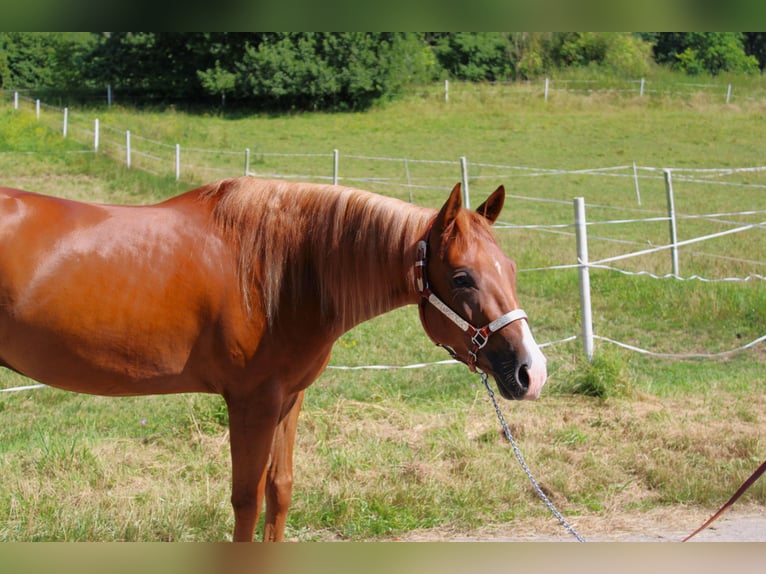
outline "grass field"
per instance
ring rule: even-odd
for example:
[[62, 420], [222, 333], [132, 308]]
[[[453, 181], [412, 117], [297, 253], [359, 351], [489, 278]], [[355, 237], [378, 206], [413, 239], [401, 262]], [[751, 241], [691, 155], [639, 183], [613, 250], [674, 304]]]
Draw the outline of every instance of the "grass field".
[[[109, 109], [70, 111], [70, 137], [60, 137], [59, 111], [45, 109], [39, 122], [32, 111], [0, 106], [0, 184], [64, 196], [114, 203], [154, 202], [207, 180], [242, 173], [242, 157], [232, 151], [250, 148], [256, 173], [331, 173], [332, 149], [361, 158], [340, 159], [343, 177], [398, 178], [396, 185], [357, 185], [408, 198], [402, 164], [360, 159], [378, 157], [454, 162], [409, 165], [411, 179], [429, 184], [414, 188], [414, 201], [437, 207], [460, 176], [458, 157], [469, 157], [471, 195], [476, 204], [501, 182], [512, 195], [500, 220], [518, 225], [571, 224], [573, 197], [586, 197], [589, 221], [598, 222], [665, 216], [665, 189], [661, 171], [638, 170], [641, 200], [638, 206], [632, 168], [733, 168], [763, 165], [766, 102], [748, 100], [727, 105], [708, 95], [641, 98], [608, 93], [556, 94], [547, 102], [524, 86], [500, 88], [457, 86], [446, 104], [437, 87], [418, 89], [403, 99], [363, 113], [248, 117]], [[733, 355], [708, 359], [677, 359], [638, 354], [598, 339], [594, 363], [583, 360], [580, 340], [547, 347], [550, 377], [540, 402], [502, 405], [532, 470], [561, 511], [576, 525], [578, 516], [647, 511], [660, 506], [710, 508], [720, 505], [763, 459], [766, 440], [764, 363], [766, 343]], [[505, 443], [479, 380], [459, 365], [403, 371], [327, 371], [309, 391], [299, 427], [295, 491], [287, 536], [299, 540], [392, 540], [414, 530], [443, 529], [460, 532], [546, 514]], [[220, 398], [195, 395], [109, 399], [46, 389], [0, 394], [0, 463], [4, 474], [0, 498], [0, 540], [226, 540], [232, 528], [226, 415]], [[714, 353], [733, 349], [766, 334], [766, 290], [762, 279], [739, 282], [682, 281], [592, 269], [595, 333], [660, 353]], [[539, 343], [579, 334], [577, 270], [532, 270], [576, 261], [572, 228], [497, 230], [499, 241], [519, 265], [518, 292]], [[681, 216], [727, 213], [712, 220], [679, 218], [679, 240], [766, 221], [765, 173], [747, 171], [716, 177], [675, 173], [676, 209]], [[362, 325], [340, 338], [331, 365], [408, 364], [445, 358], [423, 335], [414, 308], [404, 308]], [[680, 275], [719, 278], [766, 274], [766, 234], [757, 228], [680, 249]], [[118, 144], [128, 128], [139, 146], [152, 146], [170, 158], [176, 141], [188, 150], [218, 149], [227, 173], [188, 168], [176, 183], [171, 163], [126, 170]], [[589, 226], [590, 261], [668, 243], [667, 220]], [[669, 254], [662, 252], [618, 263], [625, 270], [670, 273]], [[582, 173], [534, 175], [498, 165], [569, 171], [629, 165], [615, 177]], [[104, 125], [100, 154], [84, 153], [94, 116]], [[766, 487], [761, 480], [745, 497], [754, 504], [766, 505]], [[0, 388], [30, 384], [7, 370], [0, 375]], [[322, 154], [320, 158], [273, 156], [269, 153]]]

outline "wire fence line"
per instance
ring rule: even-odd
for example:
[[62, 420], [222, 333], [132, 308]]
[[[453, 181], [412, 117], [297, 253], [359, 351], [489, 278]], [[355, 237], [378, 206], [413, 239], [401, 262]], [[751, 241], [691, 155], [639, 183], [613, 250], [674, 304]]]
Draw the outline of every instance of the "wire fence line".
[[[479, 91], [489, 90], [509, 98], [527, 94], [547, 101], [556, 94], [592, 95], [597, 94], [617, 95], [631, 97], [662, 97], [687, 98], [694, 95], [701, 94], [723, 103], [762, 101], [766, 95], [762, 83], [724, 81], [714, 82], [675, 81], [671, 79], [638, 77], [634, 78], [560, 78], [547, 76], [523, 81], [493, 81], [480, 83], [445, 80], [441, 92], [438, 88], [433, 91], [434, 97], [445, 101], [456, 100], [463, 94], [475, 94]], [[79, 101], [111, 106], [118, 101], [128, 105], [145, 103], [140, 93], [130, 93], [110, 85], [79, 90]], [[36, 94], [47, 93], [54, 97], [68, 97], [68, 93], [55, 90], [16, 89], [12, 90], [0, 90], [9, 99], [34, 101]], [[416, 91], [429, 91], [430, 86], [415, 86]]]
[[[35, 105], [39, 120], [41, 107], [50, 112], [63, 112], [64, 122], [77, 119], [80, 130], [75, 130], [87, 137], [82, 146], [92, 142], [94, 152], [110, 150], [115, 159], [124, 158], [128, 166], [160, 176], [164, 170], [159, 164], [164, 162], [169, 171], [174, 168], [176, 179], [180, 179], [182, 172], [212, 172], [217, 177], [236, 175], [237, 171], [258, 176], [340, 183], [362, 182], [376, 186], [405, 187], [412, 201], [416, 192], [422, 190], [442, 190], [441, 186], [433, 186], [434, 174], [414, 175], [410, 168], [417, 165], [443, 166], [458, 166], [458, 160], [431, 160], [401, 157], [396, 158], [357, 154], [343, 154], [343, 161], [382, 162], [400, 164], [406, 168], [399, 175], [342, 175], [338, 173], [340, 153], [336, 148], [332, 153], [287, 153], [259, 151], [254, 155], [260, 158], [308, 158], [325, 160], [333, 159], [331, 174], [329, 161], [323, 163], [320, 171], [288, 172], [270, 169], [252, 169], [250, 163], [251, 149], [241, 151], [190, 147], [182, 149], [180, 144], [172, 144], [145, 137], [120, 128], [88, 120], [36, 100]], [[512, 173], [525, 177], [574, 176], [617, 177], [633, 179], [638, 207], [590, 204], [589, 209], [607, 209], [654, 215], [649, 217], [588, 222], [588, 225], [602, 225], [669, 221], [672, 217], [660, 215], [660, 211], [641, 207], [640, 180], [665, 178], [667, 172], [672, 172], [677, 183], [699, 183], [764, 189], [766, 182], [719, 181], [721, 177], [742, 174], [757, 174], [766, 172], [766, 166], [731, 168], [663, 168], [640, 166], [636, 164], [579, 169], [547, 168], [505, 165], [483, 162], [468, 162], [464, 156], [459, 165], [471, 168], [470, 178], [466, 172], [461, 174], [465, 189], [466, 204], [470, 202], [467, 182], [490, 178], [507, 177]], [[723, 220], [723, 216], [745, 216], [764, 212], [752, 210], [748, 212], [725, 212], [713, 214], [675, 214], [678, 219], [704, 219], [731, 226], [742, 225], [739, 221]], [[566, 205], [569, 200], [514, 194], [507, 194], [510, 199]], [[524, 228], [545, 230], [566, 228], [567, 224], [531, 224]], [[156, 150], [139, 149], [130, 145], [131, 138]], [[14, 105], [33, 102], [16, 94]], [[619, 242], [620, 239], [593, 236], [593, 240]], [[501, 171], [502, 175], [481, 173], [488, 168]], [[212, 165], [204, 159], [214, 155], [219, 165]], [[232, 166], [231, 159], [240, 160], [241, 168], [237, 169]], [[112, 133], [116, 138], [109, 139], [101, 136], [100, 132]], [[501, 222], [498, 228], [512, 228], [514, 225]], [[181, 153], [194, 158], [182, 162]], [[455, 176], [448, 176], [450, 182], [454, 182]], [[139, 161], [131, 161], [131, 156], [135, 157]], [[66, 124], [62, 133], [67, 133]]]
[[[698, 281], [708, 283], [765, 281], [761, 273], [750, 273], [743, 277], [708, 278], [697, 274], [684, 277], [677, 272], [662, 274], [650, 271], [621, 269], [608, 264], [681, 247], [745, 231], [766, 229], [766, 221], [742, 225], [742, 221], [721, 218], [751, 217], [766, 214], [766, 209], [756, 209], [698, 214], [667, 213], [660, 209], [642, 206], [638, 181], [669, 179], [666, 173], [671, 172], [675, 183], [711, 184], [760, 189], [766, 187], [766, 183], [720, 181], [721, 178], [742, 175], [755, 176], [766, 173], [766, 165], [736, 168], [660, 168], [633, 164], [580, 169], [545, 168], [462, 161], [373, 156], [358, 154], [340, 154], [337, 149], [327, 153], [287, 153], [244, 150], [240, 151], [190, 147], [181, 149], [180, 144], [171, 144], [135, 134], [128, 130], [102, 124], [97, 120], [69, 133], [78, 134], [86, 139], [77, 142], [92, 148], [59, 153], [104, 153], [117, 160], [124, 158], [133, 167], [158, 175], [168, 172], [159, 164], [167, 164], [169, 158], [175, 160], [176, 177], [180, 177], [179, 153], [201, 158], [214, 155], [218, 165], [184, 163], [186, 170], [211, 171], [228, 176], [244, 173], [278, 178], [341, 182], [363, 181], [381, 186], [406, 187], [412, 202], [414, 192], [420, 190], [444, 190], [443, 186], [421, 183], [434, 181], [433, 175], [412, 175], [411, 170], [418, 166], [433, 166], [442, 171], [445, 166], [475, 168], [479, 173], [471, 175], [470, 181], [516, 175], [520, 177], [558, 177], [562, 176], [615, 177], [629, 179], [635, 184], [636, 205], [587, 204], [590, 210], [616, 210], [641, 216], [634, 218], [617, 218], [581, 222], [585, 228], [617, 226], [629, 224], [668, 223], [677, 220], [704, 220], [732, 227], [727, 230], [599, 259], [594, 262], [581, 261], [518, 270], [523, 273], [530, 272], [570, 270], [588, 268], [661, 280]], [[297, 158], [321, 161], [320, 170], [303, 173], [266, 172], [252, 169], [250, 162], [253, 156], [260, 158]], [[340, 157], [345, 161], [372, 162], [401, 165], [403, 172], [396, 176], [357, 173], [351, 176], [342, 176], [337, 172]], [[657, 353], [595, 334], [594, 338], [634, 351], [659, 357], [685, 358], [718, 357], [748, 349], [764, 341], [765, 335], [744, 346], [729, 351], [707, 354]], [[518, 224], [499, 220], [495, 226], [498, 230], [532, 230], [569, 236], [577, 235], [577, 222], [538, 224]], [[451, 364], [451, 360], [400, 366], [373, 365], [367, 366], [331, 366], [339, 370], [382, 369], [388, 368], [405, 369]], [[571, 206], [572, 201], [554, 198], [507, 194], [513, 200]], [[646, 242], [620, 238], [590, 235], [587, 240], [615, 244], [645, 246]], [[716, 254], [693, 252], [697, 254], [755, 265], [766, 265], [766, 261]], [[573, 335], [560, 340], [542, 343], [543, 348], [582, 339], [584, 335]], [[43, 106], [48, 113], [63, 111], [51, 106]], [[481, 173], [487, 169], [498, 170], [502, 175]], [[460, 173], [467, 189], [469, 179], [466, 173]], [[130, 142], [140, 142], [144, 149], [136, 149]], [[0, 152], [1, 155], [36, 152]], [[64, 117], [71, 120], [73, 116], [66, 111]], [[113, 134], [111, 138], [101, 137], [105, 133]], [[450, 181], [454, 184], [455, 176], [448, 177]], [[139, 161], [131, 163], [131, 155]], [[21, 388], [40, 388], [34, 385]]]
[[546, 78], [537, 82], [542, 90], [544, 99], [548, 100], [551, 93], [559, 92], [592, 94], [597, 93], [615, 93], [641, 97], [650, 96], [688, 96], [699, 93], [704, 93], [710, 96], [720, 98], [720, 101], [730, 105], [734, 99], [749, 101], [759, 101], [763, 99], [759, 91], [739, 95], [740, 90], [735, 91], [735, 86], [731, 83], [667, 82], [657, 82], [643, 78], [615, 80], [561, 79]]

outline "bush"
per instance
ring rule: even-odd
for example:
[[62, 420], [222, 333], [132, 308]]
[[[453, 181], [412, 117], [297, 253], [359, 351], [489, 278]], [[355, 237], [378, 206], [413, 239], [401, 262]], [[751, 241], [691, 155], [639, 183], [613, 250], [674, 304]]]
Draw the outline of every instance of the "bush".
[[583, 358], [578, 360], [571, 378], [564, 383], [561, 390], [565, 392], [603, 399], [618, 396], [628, 396], [632, 394], [633, 385], [629, 376], [627, 366], [622, 358], [618, 354], [600, 352], [590, 362]]
[[510, 45], [506, 35], [498, 32], [482, 32], [478, 33], [464, 32], [446, 34], [438, 38], [433, 48], [436, 58], [441, 66], [455, 79], [470, 81], [498, 81], [511, 79], [513, 72], [509, 51]]
[[690, 32], [688, 33], [667, 33], [659, 34], [656, 43], [655, 50], [657, 62], [666, 63], [690, 75], [696, 75], [706, 72], [714, 75], [724, 72], [742, 72], [750, 74], [759, 72], [759, 64], [757, 58], [746, 53], [744, 45], [745, 37], [741, 32]]
[[424, 47], [409, 34], [383, 33], [289, 33], [271, 34], [256, 46], [248, 46], [242, 59], [236, 67], [235, 93], [242, 98], [265, 102], [269, 107], [306, 109], [365, 109], [378, 99], [396, 97], [407, 82], [430, 79], [432, 64]]
[[645, 75], [649, 71], [652, 60], [651, 44], [634, 35], [614, 33], [577, 32], [560, 35], [558, 46], [553, 49], [554, 60], [559, 67], [574, 67], [599, 66], [620, 76], [637, 77]]

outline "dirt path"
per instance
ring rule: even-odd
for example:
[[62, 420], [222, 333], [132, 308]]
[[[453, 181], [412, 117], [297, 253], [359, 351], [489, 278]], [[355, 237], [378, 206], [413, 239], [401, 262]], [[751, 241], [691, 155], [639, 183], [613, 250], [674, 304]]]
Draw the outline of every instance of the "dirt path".
[[[622, 514], [606, 516], [586, 516], [568, 519], [583, 538], [591, 542], [679, 542], [706, 521], [713, 513], [684, 507], [659, 509], [639, 514]], [[515, 521], [501, 528], [489, 528], [468, 532], [451, 532], [447, 530], [433, 530], [414, 532], [402, 538], [403, 541], [463, 541], [532, 542], [577, 541], [551, 517]], [[707, 542], [766, 542], [766, 507], [752, 505], [732, 508], [709, 527], [694, 537], [692, 541]]]

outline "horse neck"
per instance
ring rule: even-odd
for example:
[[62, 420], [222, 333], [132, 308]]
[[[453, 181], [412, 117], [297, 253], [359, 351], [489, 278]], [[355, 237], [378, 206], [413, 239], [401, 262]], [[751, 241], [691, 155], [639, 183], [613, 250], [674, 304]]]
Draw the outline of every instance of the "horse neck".
[[195, 191], [202, 199], [208, 201], [223, 238], [235, 247], [244, 306], [249, 314], [260, 306], [268, 323], [273, 329], [277, 324], [310, 321], [337, 335], [366, 320], [400, 306], [419, 301], [415, 287], [414, 268], [416, 245], [436, 211], [367, 192], [339, 187], [244, 178], [236, 178], [215, 183]]
[[429, 220], [433, 215], [432, 211], [394, 200], [385, 200], [376, 208], [377, 216], [369, 216], [363, 221], [338, 221], [337, 226], [317, 247], [325, 252], [317, 254], [319, 260], [325, 262], [319, 266], [323, 319], [331, 321], [343, 332], [362, 322], [402, 306], [418, 302], [419, 296], [415, 286], [414, 269], [417, 242], [422, 238]]

